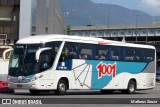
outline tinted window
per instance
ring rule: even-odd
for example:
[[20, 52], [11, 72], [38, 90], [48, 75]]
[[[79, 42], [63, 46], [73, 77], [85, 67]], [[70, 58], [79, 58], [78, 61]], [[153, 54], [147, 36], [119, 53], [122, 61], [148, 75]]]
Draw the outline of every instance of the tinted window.
[[45, 44], [45, 47], [52, 47], [52, 49], [55, 53], [56, 54], [57, 53], [62, 42], [49, 42]]
[[93, 59], [93, 53], [92, 55], [93, 51], [92, 46], [91, 44], [78, 44], [78, 49], [79, 57], [78, 55], [79, 59]]
[[140, 61], [141, 62], [145, 61], [145, 52], [144, 54], [145, 50], [143, 49], [136, 49], [135, 58], [136, 61]]
[[146, 61], [153, 61], [154, 60], [155, 52], [155, 51], [150, 49], [146, 49], [146, 53], [145, 51], [146, 55]]
[[98, 60], [106, 60], [108, 55], [108, 51], [107, 46], [103, 45], [96, 45], [95, 48], [95, 59]]
[[53, 50], [47, 50], [49, 51], [45, 51], [41, 53], [40, 60], [40, 72], [44, 71], [52, 67], [52, 66], [54, 59], [52, 54], [53, 52]]
[[121, 60], [121, 49], [123, 48], [119, 47], [110, 47], [110, 51], [109, 58], [111, 60]]
[[134, 61], [135, 53], [135, 49], [131, 48], [124, 48], [124, 60], [127, 61]]
[[66, 42], [61, 53], [61, 55], [59, 61], [59, 62], [70, 59], [76, 59], [77, 57], [77, 48], [75, 43], [70, 42]]

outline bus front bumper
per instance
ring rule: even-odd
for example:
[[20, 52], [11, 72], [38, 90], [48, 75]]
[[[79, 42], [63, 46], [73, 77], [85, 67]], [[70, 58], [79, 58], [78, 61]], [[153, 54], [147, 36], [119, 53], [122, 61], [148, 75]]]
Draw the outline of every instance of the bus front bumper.
[[37, 89], [37, 88], [34, 82], [24, 83], [18, 83], [8, 82], [8, 88], [13, 89]]

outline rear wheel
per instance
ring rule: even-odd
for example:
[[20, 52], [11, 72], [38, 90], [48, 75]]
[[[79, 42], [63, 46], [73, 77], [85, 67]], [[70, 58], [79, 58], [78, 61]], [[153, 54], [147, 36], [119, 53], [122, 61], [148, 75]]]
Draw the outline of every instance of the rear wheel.
[[64, 95], [66, 93], [67, 89], [67, 82], [64, 80], [62, 79], [58, 82], [57, 89], [55, 92], [57, 95]]
[[136, 83], [132, 80], [130, 80], [128, 84], [128, 86], [127, 90], [121, 91], [124, 93], [130, 94], [134, 94], [136, 89]]
[[39, 90], [29, 90], [31, 95], [37, 95], [41, 92]]

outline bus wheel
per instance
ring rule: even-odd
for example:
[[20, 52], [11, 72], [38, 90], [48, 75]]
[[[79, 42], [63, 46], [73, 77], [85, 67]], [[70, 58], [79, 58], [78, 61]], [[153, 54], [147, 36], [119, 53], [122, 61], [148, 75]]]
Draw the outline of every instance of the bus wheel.
[[136, 89], [136, 83], [132, 80], [130, 80], [128, 84], [128, 86], [127, 90], [123, 91], [125, 93], [130, 94], [134, 94]]
[[37, 95], [41, 92], [39, 90], [29, 90], [31, 95]]
[[58, 95], [64, 95], [66, 92], [67, 88], [67, 84], [65, 80], [61, 79], [58, 83], [57, 88], [58, 89], [54, 92]]

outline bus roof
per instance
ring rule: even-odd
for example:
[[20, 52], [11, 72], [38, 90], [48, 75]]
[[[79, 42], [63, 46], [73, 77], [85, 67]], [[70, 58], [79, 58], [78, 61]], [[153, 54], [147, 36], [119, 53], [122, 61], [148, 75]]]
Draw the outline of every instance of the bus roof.
[[41, 35], [31, 36], [18, 40], [16, 44], [35, 44], [48, 42], [55, 41], [66, 41], [73, 42], [88, 43], [94, 44], [107, 45], [121, 46], [130, 47], [144, 48], [148, 48], [155, 49], [155, 47], [150, 45], [145, 45], [130, 43], [120, 42], [118, 41], [108, 40], [100, 38], [89, 37], [75, 36], [64, 35], [56, 34], [52, 34], [48, 35]]

